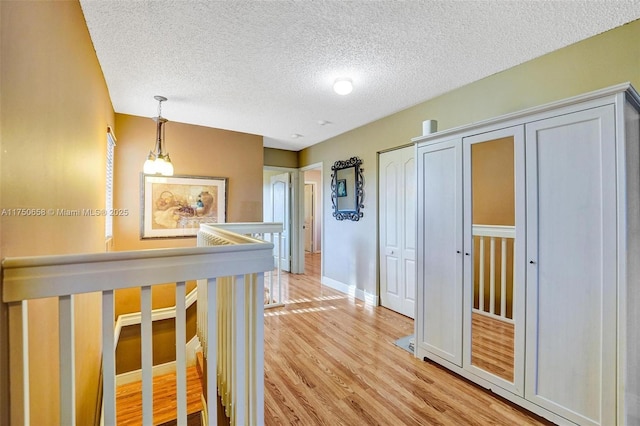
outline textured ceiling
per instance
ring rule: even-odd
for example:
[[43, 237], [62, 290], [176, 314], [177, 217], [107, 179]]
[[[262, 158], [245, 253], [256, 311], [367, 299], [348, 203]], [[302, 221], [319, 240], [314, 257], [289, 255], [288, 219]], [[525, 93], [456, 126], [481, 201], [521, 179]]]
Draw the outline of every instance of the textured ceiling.
[[[153, 96], [162, 94], [170, 99], [163, 106], [163, 116], [174, 121], [263, 135], [265, 146], [296, 151], [482, 78], [583, 39], [640, 18], [640, 1], [511, 1], [221, 1], [133, 1], [81, 0], [81, 4], [116, 112], [151, 117], [156, 115], [157, 104]], [[332, 92], [332, 82], [339, 77], [350, 77], [354, 83], [354, 91], [345, 97]]]

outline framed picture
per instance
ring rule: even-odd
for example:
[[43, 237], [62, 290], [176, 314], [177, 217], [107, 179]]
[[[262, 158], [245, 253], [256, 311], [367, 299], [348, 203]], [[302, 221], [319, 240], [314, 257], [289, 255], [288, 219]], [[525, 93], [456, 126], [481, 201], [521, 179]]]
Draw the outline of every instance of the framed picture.
[[347, 196], [346, 179], [340, 179], [338, 180], [337, 181], [337, 186], [336, 190], [337, 194], [337, 197], [345, 197]]
[[141, 238], [166, 238], [195, 237], [201, 223], [224, 223], [226, 219], [226, 198], [227, 178], [192, 176], [173, 176], [167, 177], [141, 174]]

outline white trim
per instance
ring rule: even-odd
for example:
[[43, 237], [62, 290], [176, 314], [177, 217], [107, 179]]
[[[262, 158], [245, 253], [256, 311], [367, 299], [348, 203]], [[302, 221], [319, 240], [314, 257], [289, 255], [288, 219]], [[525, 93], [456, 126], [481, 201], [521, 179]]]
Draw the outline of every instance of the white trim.
[[[114, 329], [114, 338], [115, 346], [117, 346], [122, 328], [128, 326], [141, 324], [141, 312], [132, 312], [134, 313], [123, 314], [119, 315], [116, 321]], [[152, 310], [152, 322], [162, 320], [176, 318], [176, 305], [164, 308], [160, 308]], [[192, 306], [197, 300], [197, 287], [194, 287], [185, 298], [186, 309]]]
[[379, 304], [378, 300], [378, 296], [375, 295], [358, 288], [354, 285], [348, 285], [328, 277], [322, 275], [321, 282], [322, 284], [335, 290], [339, 291], [364, 302], [368, 305], [376, 306]]
[[500, 317], [502, 316], [496, 314], [492, 314], [488, 312], [482, 311], [478, 309], [474, 308], [472, 308], [472, 312], [477, 314], [480, 315], [506, 323], [510, 324], [515, 325], [515, 321], [512, 319], [505, 317]]
[[[196, 335], [186, 344], [186, 349], [187, 359], [186, 357], [187, 367], [191, 367], [196, 364], [196, 352], [201, 349], [199, 340]], [[116, 387], [142, 380], [142, 370], [138, 369], [130, 372], [123, 373], [116, 375]], [[158, 376], [172, 373], [176, 371], [176, 361], [171, 361], [166, 363], [153, 366], [152, 369], [152, 377], [156, 377]]]
[[240, 223], [227, 223], [205, 224], [201, 224], [201, 229], [205, 231], [210, 228], [221, 229], [243, 235], [254, 234], [259, 234], [282, 233], [284, 228], [283, 222], [242, 222]]
[[22, 300], [129, 288], [133, 288], [160, 283], [199, 279], [206, 276], [215, 277], [267, 271], [273, 269], [273, 244], [227, 232], [222, 229], [215, 232], [230, 243], [226, 245], [102, 253], [5, 258], [2, 263], [3, 273], [3, 299], [4, 303]]
[[515, 238], [516, 234], [515, 226], [492, 225], [488, 225], [472, 224], [472, 235], [475, 236], [496, 237], [499, 238]]
[[421, 143], [456, 134], [463, 132], [468, 133], [475, 129], [481, 129], [487, 126], [506, 122], [513, 120], [525, 118], [529, 121], [532, 115], [546, 112], [569, 106], [592, 101], [596, 101], [606, 96], [611, 96], [616, 95], [621, 92], [626, 92], [627, 95], [636, 101], [640, 103], [640, 96], [634, 89], [629, 82], [626, 82], [605, 88], [569, 98], [537, 106], [506, 114], [496, 117], [460, 126], [430, 134], [416, 137], [410, 140], [414, 143]]

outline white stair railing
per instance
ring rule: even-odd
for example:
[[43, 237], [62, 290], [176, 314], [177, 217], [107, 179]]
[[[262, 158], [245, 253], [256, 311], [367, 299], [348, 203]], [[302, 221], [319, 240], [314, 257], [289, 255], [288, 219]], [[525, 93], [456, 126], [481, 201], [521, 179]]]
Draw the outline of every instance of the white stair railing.
[[[515, 226], [483, 225], [473, 224], [472, 229], [473, 238], [478, 241], [479, 248], [477, 253], [479, 273], [478, 277], [477, 292], [474, 296], [478, 298], [478, 307], [473, 309], [476, 313], [487, 315], [508, 322], [513, 322], [513, 312], [508, 315], [507, 309], [508, 293], [511, 292], [513, 298], [515, 271], [515, 264], [513, 264], [512, 273], [510, 279], [507, 275], [507, 260], [510, 255], [513, 263], [513, 250], [514, 244], [508, 245], [508, 239], [515, 243]], [[486, 273], [485, 269], [487, 252], [486, 241], [490, 242], [488, 252], [489, 258], [489, 293], [488, 306], [485, 306], [485, 299]], [[495, 278], [498, 265], [496, 254], [499, 243], [499, 261], [500, 270], [499, 281]], [[499, 312], [496, 311], [496, 300], [498, 298]], [[500, 289], [498, 296], [497, 288], [498, 284]]]
[[[280, 284], [279, 252], [276, 261], [272, 260], [269, 276], [269, 293], [266, 301], [263, 294], [264, 283], [258, 282], [255, 275], [231, 276], [219, 279], [213, 295], [205, 280], [198, 280], [198, 310], [197, 333], [201, 344], [208, 368], [217, 371], [217, 387], [221, 402], [232, 425], [254, 424], [259, 425], [264, 423], [263, 408], [258, 409], [248, 402], [237, 400], [248, 398], [256, 402], [264, 400], [263, 358], [244, 358], [237, 353], [251, 354], [263, 352], [263, 341], [251, 336], [263, 336], [263, 324], [264, 308], [282, 306], [282, 288]], [[223, 224], [202, 224], [198, 233], [198, 246], [225, 245], [226, 241], [221, 236], [228, 232], [251, 236], [271, 241], [279, 241], [279, 235], [282, 231], [282, 223], [227, 223]], [[211, 328], [207, 327], [207, 319], [211, 300], [216, 300], [218, 308], [216, 314], [218, 325], [215, 336], [211, 334]], [[273, 276], [273, 268], [276, 264], [278, 299], [274, 299]], [[249, 347], [249, 351], [243, 351], [244, 347]]]
[[[76, 425], [75, 406], [76, 402], [74, 348], [74, 294], [102, 292], [103, 397], [104, 425], [116, 425], [114, 314], [115, 307], [114, 292], [119, 289], [141, 287], [143, 425], [152, 424], [153, 413], [152, 382], [151, 289], [153, 285], [176, 281], [176, 326], [178, 330], [185, 330], [186, 312], [184, 305], [186, 280], [206, 280], [208, 306], [217, 306], [216, 310], [233, 312], [235, 323], [233, 348], [219, 346], [218, 350], [232, 360], [225, 365], [235, 368], [230, 374], [235, 378], [225, 390], [234, 400], [237, 424], [260, 424], [264, 418], [263, 363], [263, 304], [260, 298], [264, 284], [263, 273], [273, 269], [273, 244], [218, 229], [217, 236], [220, 242], [216, 246], [73, 255], [7, 258], [2, 261], [3, 290], [2, 299], [8, 306], [13, 351], [10, 355], [11, 409], [11, 424], [29, 424], [29, 381], [27, 300], [54, 297], [58, 298], [59, 311], [60, 395], [60, 424]], [[186, 424], [186, 341], [184, 332], [176, 332], [178, 424]], [[216, 389], [216, 368], [207, 370], [207, 391], [213, 398], [204, 415], [215, 424], [217, 418]], [[233, 306], [224, 306], [229, 300], [216, 300], [217, 288], [229, 281], [236, 295]], [[209, 337], [215, 340], [220, 328], [224, 328], [217, 315], [206, 315], [204, 319]], [[209, 350], [208, 357], [216, 363], [217, 351]]]
[[243, 223], [226, 223], [204, 224], [200, 226], [198, 245], [200, 246], [215, 245], [215, 242], [211, 242], [206, 236], [209, 230], [215, 229], [228, 231], [243, 235], [251, 236], [269, 242], [274, 243], [274, 261], [275, 269], [265, 273], [265, 285], [268, 292], [265, 298], [264, 305], [265, 309], [284, 306], [281, 281], [281, 266], [282, 248], [280, 243], [283, 230], [283, 224], [279, 222], [245, 222]]

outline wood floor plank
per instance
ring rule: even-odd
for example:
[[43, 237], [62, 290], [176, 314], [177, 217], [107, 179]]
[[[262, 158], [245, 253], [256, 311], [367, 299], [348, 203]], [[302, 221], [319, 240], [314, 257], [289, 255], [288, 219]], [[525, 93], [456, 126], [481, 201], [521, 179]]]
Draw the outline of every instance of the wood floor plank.
[[472, 317], [472, 363], [480, 368], [500, 377], [510, 382], [513, 382], [514, 374], [514, 325], [473, 312]]
[[[153, 384], [154, 424], [163, 424], [176, 418], [177, 407], [176, 396], [176, 373], [172, 373], [154, 377]], [[117, 424], [124, 426], [142, 425], [142, 399], [141, 382], [139, 381], [119, 386], [116, 391]], [[187, 413], [192, 414], [202, 410], [201, 395], [202, 389], [198, 369], [194, 366], [187, 369]]]
[[322, 285], [319, 278], [320, 255], [307, 255], [307, 273], [303, 275], [283, 274], [283, 294], [286, 306], [265, 312], [265, 424], [270, 425], [452, 425], [545, 425], [550, 423], [497, 397], [489, 392], [432, 363], [419, 360], [406, 351], [394, 345], [396, 339], [413, 333], [413, 320], [381, 307], [374, 307]]

